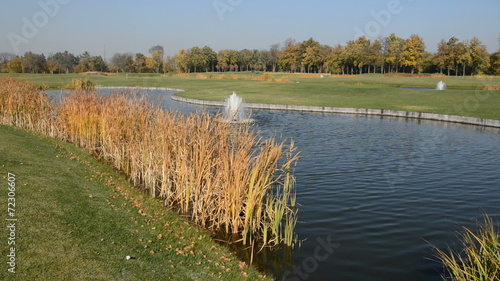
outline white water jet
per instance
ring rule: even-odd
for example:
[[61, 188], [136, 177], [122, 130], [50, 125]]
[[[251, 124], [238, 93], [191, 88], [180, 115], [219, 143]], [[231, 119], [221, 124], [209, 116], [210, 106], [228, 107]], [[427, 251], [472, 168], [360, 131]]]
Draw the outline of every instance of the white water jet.
[[446, 88], [446, 83], [442, 81], [440, 81], [437, 83], [436, 90], [445, 90]]
[[254, 120], [248, 118], [242, 97], [239, 97], [234, 91], [233, 93], [230, 97], [225, 100], [226, 105], [225, 110], [225, 116], [227, 121], [237, 123], [248, 123], [253, 121]]

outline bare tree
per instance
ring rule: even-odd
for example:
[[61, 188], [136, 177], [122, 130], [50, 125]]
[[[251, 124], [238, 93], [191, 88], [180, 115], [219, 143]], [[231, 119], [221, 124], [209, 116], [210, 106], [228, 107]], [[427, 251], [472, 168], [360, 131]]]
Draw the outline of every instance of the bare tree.
[[280, 49], [280, 44], [278, 43], [274, 44], [273, 43], [270, 47], [269, 56], [270, 54], [270, 59], [272, 66], [272, 71], [275, 72], [276, 72], [278, 61]]

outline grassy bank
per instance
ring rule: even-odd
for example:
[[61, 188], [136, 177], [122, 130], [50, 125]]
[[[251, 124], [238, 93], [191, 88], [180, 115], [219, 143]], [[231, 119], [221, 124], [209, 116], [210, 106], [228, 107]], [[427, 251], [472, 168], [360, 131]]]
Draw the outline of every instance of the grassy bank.
[[[105, 76], [63, 75], [17, 74], [0, 74], [0, 77], [4, 76], [15, 77], [49, 85], [53, 88], [59, 88], [67, 84], [74, 78], [82, 78], [89, 77], [96, 84], [106, 86], [164, 87], [179, 88], [186, 90], [181, 96], [198, 99], [222, 101], [234, 91], [244, 98], [246, 102], [259, 103], [304, 105], [383, 109], [424, 112], [465, 116], [493, 119], [500, 119], [500, 90], [476, 91], [485, 87], [500, 85], [500, 77], [390, 77], [377, 74], [350, 76], [326, 76], [322, 78], [318, 75], [284, 74], [269, 74], [269, 80], [286, 80], [288, 83], [267, 81], [246, 80], [251, 77], [257, 78], [263, 74], [245, 73], [241, 75], [226, 75], [224, 79], [197, 79], [198, 74], [186, 75], [178, 77], [168, 75], [164, 76], [152, 74], [125, 74]], [[468, 89], [459, 91], [423, 91], [400, 89], [405, 87], [414, 88], [435, 88], [439, 80], [445, 81], [450, 89]]]
[[[161, 202], [151, 198], [130, 185], [124, 177], [95, 160], [86, 152], [70, 144], [37, 134], [30, 133], [15, 127], [0, 125], [0, 172], [3, 189], [0, 193], [0, 199], [4, 204], [6, 217], [7, 205], [7, 173], [15, 174], [16, 192], [15, 216], [17, 220], [15, 245], [17, 261], [15, 274], [8, 273], [6, 264], [8, 251], [7, 242], [8, 230], [5, 226], [1, 228], [2, 246], [2, 280], [60, 280], [262, 280], [267, 279], [240, 261], [225, 248], [214, 243], [206, 233], [165, 208]], [[127, 255], [132, 256], [130, 260], [125, 259]]]

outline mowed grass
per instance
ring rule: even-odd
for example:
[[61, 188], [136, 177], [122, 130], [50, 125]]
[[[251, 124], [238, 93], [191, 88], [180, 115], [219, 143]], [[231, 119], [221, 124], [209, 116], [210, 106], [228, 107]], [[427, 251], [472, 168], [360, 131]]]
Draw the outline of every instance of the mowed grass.
[[[16, 274], [8, 273], [6, 264], [9, 251], [7, 245], [8, 229], [4, 226], [0, 232], [4, 244], [1, 248], [3, 263], [0, 280], [264, 280], [269, 279], [239, 260], [224, 247], [216, 244], [207, 233], [165, 208], [160, 201], [151, 198], [129, 184], [124, 177], [103, 164], [98, 162], [88, 153], [70, 144], [14, 127], [1, 125], [0, 130], [0, 186], [4, 187], [0, 194], [0, 200], [4, 203], [4, 219], [7, 215], [8, 173], [16, 174], [15, 216], [18, 220], [16, 224]], [[125, 259], [127, 255], [132, 256], [130, 260]]]
[[[53, 88], [58, 88], [69, 83], [71, 79], [88, 77], [96, 84], [106, 86], [162, 87], [179, 88], [187, 90], [177, 95], [197, 99], [222, 101], [234, 91], [247, 102], [258, 103], [302, 105], [384, 109], [457, 115], [493, 119], [500, 119], [500, 90], [481, 91], [484, 87], [500, 85], [500, 77], [483, 76], [477, 77], [389, 77], [378, 74], [373, 74], [350, 76], [326, 76], [321, 79], [319, 75], [306, 78], [299, 74], [269, 74], [270, 77], [288, 79], [288, 83], [265, 81], [254, 81], [244, 80], [245, 76], [255, 76], [263, 74], [242, 73], [240, 79], [196, 79], [196, 73], [185, 77], [178, 77], [166, 75], [146, 74], [125, 74], [106, 76], [88, 76], [73, 74], [65, 75], [21, 74], [4, 74], [0, 75], [30, 80], [36, 83], [44, 83]], [[401, 88], [424, 88], [433, 89], [440, 80], [445, 81], [449, 89], [466, 89], [453, 91], [423, 91], [403, 89]]]

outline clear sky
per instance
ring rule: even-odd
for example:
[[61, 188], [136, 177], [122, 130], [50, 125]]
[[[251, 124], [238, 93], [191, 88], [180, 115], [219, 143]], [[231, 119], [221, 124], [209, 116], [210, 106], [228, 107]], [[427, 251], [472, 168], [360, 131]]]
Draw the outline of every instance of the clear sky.
[[455, 36], [462, 41], [477, 37], [493, 52], [497, 50], [500, 33], [500, 0], [385, 0], [329, 1], [311, 0], [307, 1], [289, 0], [114, 0], [0, 0], [0, 52], [9, 52], [21, 55], [27, 51], [48, 54], [67, 50], [77, 55], [87, 51], [92, 55], [104, 55], [109, 59], [114, 53], [139, 52], [147, 54], [150, 47], [158, 44], [164, 46], [167, 55], [173, 55], [180, 49], [208, 45], [217, 51], [221, 49], [268, 49], [271, 44], [281, 43], [288, 38], [293, 38], [300, 42], [312, 37], [321, 43], [330, 45], [343, 44], [364, 34], [372, 40], [395, 32], [399, 37], [408, 38], [412, 33], [422, 36], [429, 51], [435, 52], [438, 41]]

